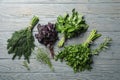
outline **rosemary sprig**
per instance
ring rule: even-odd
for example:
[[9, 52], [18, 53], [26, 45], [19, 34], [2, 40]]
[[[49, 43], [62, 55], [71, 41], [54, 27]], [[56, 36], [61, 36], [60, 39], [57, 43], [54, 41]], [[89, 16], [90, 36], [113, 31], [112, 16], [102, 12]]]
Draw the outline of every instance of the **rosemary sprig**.
[[105, 49], [107, 49], [110, 44], [112, 40], [111, 38], [107, 37], [106, 37], [103, 43], [102, 43], [98, 46], [99, 47], [92, 51], [93, 56], [94, 55], [98, 55], [98, 53], [99, 53]]

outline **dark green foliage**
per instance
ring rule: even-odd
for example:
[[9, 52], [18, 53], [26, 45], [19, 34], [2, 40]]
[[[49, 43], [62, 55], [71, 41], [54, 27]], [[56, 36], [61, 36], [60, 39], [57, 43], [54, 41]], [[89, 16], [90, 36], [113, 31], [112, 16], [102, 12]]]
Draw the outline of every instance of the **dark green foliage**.
[[6, 42], [8, 42], [7, 46], [8, 52], [8, 54], [13, 54], [12, 60], [13, 58], [13, 61], [16, 57], [17, 55], [19, 59], [23, 56], [25, 57], [23, 58], [29, 62], [29, 59], [31, 55], [32, 51], [34, 48], [35, 47], [34, 42], [34, 38], [32, 34], [32, 30], [36, 24], [37, 24], [39, 20], [38, 17], [33, 17], [32, 22], [31, 20], [30, 26], [25, 29], [17, 31], [15, 31], [10, 39], [8, 39], [8, 41]]
[[96, 30], [92, 30], [92, 31], [89, 36], [87, 40], [82, 44], [76, 45], [71, 45], [64, 48], [64, 50], [60, 51], [58, 55], [56, 56], [56, 60], [60, 59], [62, 61], [66, 61], [66, 64], [73, 68], [74, 72], [78, 72], [86, 70], [90, 70], [92, 68], [91, 65], [93, 61], [92, 58], [91, 49], [88, 47], [90, 47], [90, 43], [94, 40], [101, 36], [101, 34], [97, 34], [97, 31]]
[[[72, 15], [67, 14], [64, 16], [60, 16], [62, 15], [58, 16], [56, 24], [56, 28], [58, 32], [62, 33], [64, 34], [63, 38], [64, 36], [66, 40], [67, 39], [75, 36], [80, 34], [80, 33], [84, 32], [88, 29], [88, 25], [87, 25], [83, 16], [81, 15], [76, 11], [75, 10], [74, 8], [72, 11]], [[59, 44], [58, 45], [59, 47], [63, 46], [65, 40], [60, 40]]]
[[14, 54], [12, 59], [14, 60], [17, 55], [19, 58], [19, 60], [22, 56], [23, 54], [26, 60], [27, 59], [29, 63], [29, 58], [31, 54], [31, 53], [35, 46], [34, 43], [34, 37], [33, 37], [31, 32], [27, 29], [25, 30], [17, 31], [14, 33], [13, 34], [12, 38], [10, 39], [8, 39], [8, 46], [7, 47], [9, 55], [10, 54]]
[[52, 65], [52, 63], [46, 52], [42, 49], [40, 48], [38, 48], [36, 58], [38, 59], [36, 60], [42, 63], [47, 64], [52, 71], [54, 71], [54, 69]]
[[65, 49], [61, 51], [57, 56], [56, 60], [60, 59], [61, 63], [63, 60], [66, 61], [66, 64], [73, 68], [74, 72], [78, 72], [86, 70], [86, 69], [89, 70], [92, 68], [91, 65], [91, 64], [93, 61], [91, 57], [93, 56], [90, 54], [90, 49], [86, 47], [85, 47], [80, 44], [81, 45], [71, 45], [64, 48]]

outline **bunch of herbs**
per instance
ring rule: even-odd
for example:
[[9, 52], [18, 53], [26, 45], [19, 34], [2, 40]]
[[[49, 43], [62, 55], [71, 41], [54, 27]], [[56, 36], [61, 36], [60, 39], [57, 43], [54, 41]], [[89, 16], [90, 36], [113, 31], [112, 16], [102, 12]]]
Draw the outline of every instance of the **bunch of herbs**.
[[11, 38], [7, 40], [8, 44], [7, 43], [8, 54], [13, 54], [12, 60], [13, 58], [13, 61], [16, 57], [17, 55], [19, 59], [23, 56], [24, 56], [24, 59], [27, 60], [28, 64], [30, 62], [29, 59], [31, 55], [32, 51], [34, 48], [35, 47], [34, 42], [34, 38], [32, 34], [33, 29], [36, 24], [38, 23], [39, 19], [38, 17], [34, 16], [31, 21], [28, 27], [24, 29], [17, 31], [16, 31], [13, 33]]
[[87, 25], [83, 16], [76, 11], [75, 10], [74, 8], [72, 11], [72, 15], [66, 14], [64, 15], [66, 16], [61, 16], [61, 15], [57, 17], [56, 28], [57, 31], [63, 34], [63, 36], [60, 41], [59, 40], [58, 46], [61, 47], [63, 46], [65, 41], [67, 40], [65, 39], [71, 38], [78, 35], [83, 32], [84, 32], [88, 29], [88, 25]]
[[74, 72], [78, 72], [86, 70], [90, 70], [92, 68], [91, 65], [93, 61], [90, 47], [90, 43], [101, 36], [101, 34], [98, 34], [96, 30], [92, 30], [89, 36], [85, 42], [81, 44], [75, 45], [71, 45], [64, 48], [64, 50], [60, 51], [58, 55], [56, 57], [56, 62], [59, 58], [61, 62], [64, 61], [66, 62], [66, 64], [73, 68]]
[[38, 34], [35, 35], [36, 39], [37, 37], [38, 42], [44, 45], [49, 48], [49, 49], [51, 53], [52, 58], [54, 58], [54, 51], [53, 46], [57, 40], [58, 38], [58, 33], [55, 29], [55, 25], [51, 23], [46, 24], [48, 25], [40, 25], [40, 24], [37, 26], [38, 30]]

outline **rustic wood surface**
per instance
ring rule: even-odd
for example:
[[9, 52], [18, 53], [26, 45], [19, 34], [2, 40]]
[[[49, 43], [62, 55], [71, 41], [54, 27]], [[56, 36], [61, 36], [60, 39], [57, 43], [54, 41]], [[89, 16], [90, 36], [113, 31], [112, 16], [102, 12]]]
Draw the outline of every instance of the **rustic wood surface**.
[[[0, 0], [0, 80], [120, 80], [120, 0]], [[12, 33], [17, 30], [24, 28], [28, 23], [32, 17], [34, 15], [38, 15], [40, 19], [39, 23], [44, 24], [48, 22], [55, 22], [57, 16], [66, 12], [71, 13], [72, 8], [74, 8], [82, 14], [84, 15], [86, 20], [90, 27], [89, 26], [88, 32], [85, 33], [76, 38], [71, 39], [66, 42], [66, 45], [73, 44], [75, 44], [83, 42], [87, 37], [92, 29], [97, 29], [103, 36], [95, 42], [94, 46], [96, 46], [102, 42], [104, 38], [104, 37], [108, 36], [112, 38], [113, 40], [112, 45], [109, 50], [105, 51], [106, 52], [101, 52], [99, 56], [95, 56], [94, 59], [93, 69], [92, 70], [74, 74], [72, 69], [64, 63], [56, 62], [53, 59], [52, 62], [53, 64], [56, 72], [52, 72], [47, 66], [40, 63], [36, 61], [34, 53], [31, 58], [30, 69], [32, 70], [28, 71], [25, 67], [22, 66], [23, 59], [19, 60], [15, 59], [17, 60], [12, 61], [11, 59], [12, 55], [8, 55], [6, 47], [7, 42], [6, 42], [8, 38], [10, 38]], [[44, 46], [40, 45], [39, 44], [36, 39], [35, 44], [45, 48]], [[59, 51], [59, 50], [56, 46], [55, 48], [55, 52]], [[35, 27], [34, 31], [34, 35], [35, 34], [37, 30]]]

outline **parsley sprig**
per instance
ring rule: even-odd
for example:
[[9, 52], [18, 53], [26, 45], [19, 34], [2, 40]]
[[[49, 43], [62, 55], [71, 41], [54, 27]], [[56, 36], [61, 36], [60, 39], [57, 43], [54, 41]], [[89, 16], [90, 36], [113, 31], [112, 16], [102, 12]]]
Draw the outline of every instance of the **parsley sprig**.
[[75, 45], [71, 45], [64, 48], [64, 50], [60, 51], [58, 55], [56, 57], [56, 62], [59, 58], [61, 62], [64, 61], [66, 62], [66, 64], [73, 68], [74, 72], [78, 72], [86, 70], [90, 70], [92, 68], [91, 65], [93, 61], [90, 47], [90, 43], [101, 36], [101, 34], [98, 34], [96, 30], [92, 30], [89, 36], [85, 42], [81, 44]]

